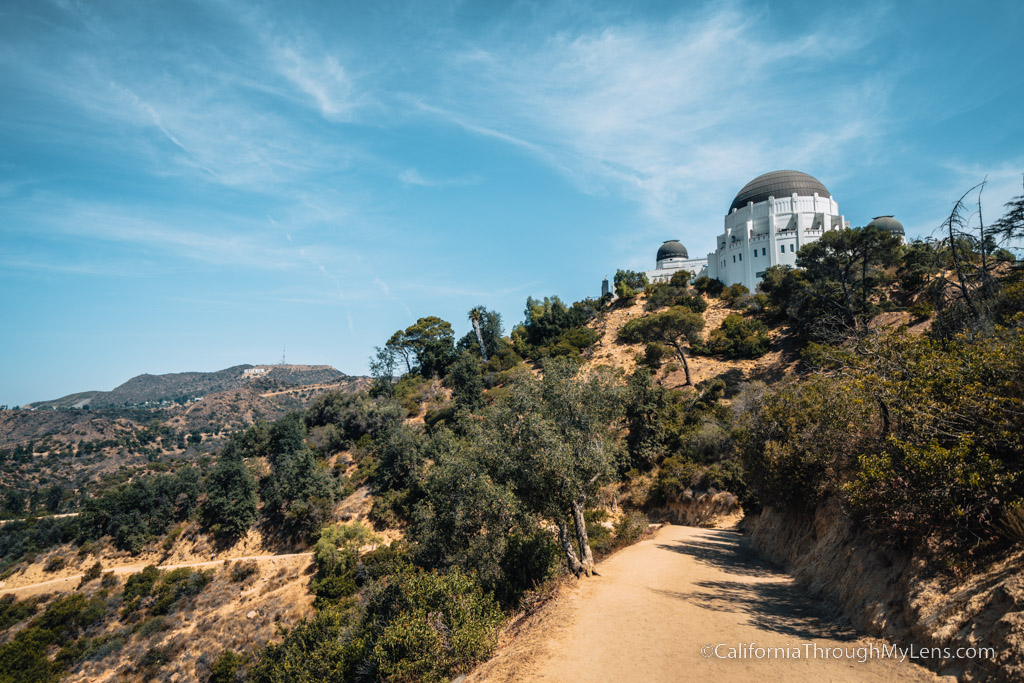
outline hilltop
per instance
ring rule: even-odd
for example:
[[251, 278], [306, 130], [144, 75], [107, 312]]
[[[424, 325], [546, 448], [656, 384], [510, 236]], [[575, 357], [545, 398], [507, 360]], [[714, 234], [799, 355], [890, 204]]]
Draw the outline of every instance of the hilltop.
[[[262, 388], [323, 384], [342, 380], [348, 376], [332, 367], [325, 365], [255, 365], [243, 364], [212, 372], [185, 372], [154, 375], [146, 373], [132, 378], [109, 391], [91, 391], [74, 393], [54, 400], [35, 402], [24, 407], [31, 409], [92, 408], [115, 406], [134, 406], [175, 402], [182, 404], [210, 394], [239, 388], [256, 382]], [[246, 370], [259, 370], [259, 374], [247, 374]]]

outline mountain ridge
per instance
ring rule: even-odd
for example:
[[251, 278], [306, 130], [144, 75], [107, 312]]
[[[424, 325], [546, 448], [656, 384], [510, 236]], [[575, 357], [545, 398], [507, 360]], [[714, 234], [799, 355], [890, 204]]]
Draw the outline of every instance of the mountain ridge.
[[[241, 364], [211, 372], [191, 371], [157, 374], [143, 373], [131, 378], [109, 391], [87, 391], [77, 392], [55, 399], [34, 402], [23, 407], [31, 409], [55, 409], [120, 406], [131, 406], [165, 402], [185, 403], [207, 395], [255, 384], [269, 388], [276, 386], [299, 386], [337, 381], [352, 377], [329, 365], [262, 365]], [[246, 370], [264, 369], [265, 373], [247, 375]]]

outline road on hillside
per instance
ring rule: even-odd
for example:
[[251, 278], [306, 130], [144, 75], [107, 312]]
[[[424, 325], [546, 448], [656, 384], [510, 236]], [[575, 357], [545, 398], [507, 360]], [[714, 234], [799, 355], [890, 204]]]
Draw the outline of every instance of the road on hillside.
[[[0, 596], [9, 593], [16, 594], [21, 597], [53, 590], [64, 590], [73, 589], [84, 575], [82, 573], [26, 585], [7, 587], [0, 581]], [[275, 555], [252, 555], [205, 561], [200, 561], [187, 563], [158, 565], [159, 570], [170, 570], [187, 567], [196, 568], [216, 566], [237, 561], [279, 561], [312, 556], [311, 552]], [[103, 568], [102, 573], [112, 573], [119, 575], [141, 572], [147, 565], [143, 563], [134, 564]]]
[[[828, 612], [822, 603], [813, 599], [788, 576], [762, 561], [739, 532], [666, 525], [650, 538], [619, 552], [597, 565], [601, 575], [575, 583], [523, 624], [521, 631], [490, 660], [467, 677], [467, 681], [611, 681], [617, 683], [675, 681], [939, 681], [930, 671], [909, 662], [863, 656], [886, 643], [860, 635]], [[835, 657], [849, 651], [854, 658]]]

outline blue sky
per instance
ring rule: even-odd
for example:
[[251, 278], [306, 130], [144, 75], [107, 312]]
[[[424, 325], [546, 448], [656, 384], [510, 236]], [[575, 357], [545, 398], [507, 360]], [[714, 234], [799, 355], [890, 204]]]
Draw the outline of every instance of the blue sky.
[[327, 363], [352, 374], [364, 372], [372, 347], [422, 315], [440, 315], [465, 332], [467, 310], [480, 303], [502, 312], [507, 327], [521, 319], [525, 297], [558, 294], [569, 301], [598, 294], [601, 277], [621, 267], [650, 268], [661, 240], [680, 238], [695, 255], [710, 251], [732, 197], [749, 179], [771, 170], [794, 167], [824, 181], [853, 225], [894, 213], [914, 237], [931, 234], [960, 193], [987, 176], [986, 218], [1021, 189], [1024, 2], [895, 2], [888, 3], [312, 2], [6, 0], [0, 16], [0, 403], [18, 404], [87, 389], [108, 389], [137, 374], [216, 369], [240, 363], [276, 363], [285, 344], [289, 363]]

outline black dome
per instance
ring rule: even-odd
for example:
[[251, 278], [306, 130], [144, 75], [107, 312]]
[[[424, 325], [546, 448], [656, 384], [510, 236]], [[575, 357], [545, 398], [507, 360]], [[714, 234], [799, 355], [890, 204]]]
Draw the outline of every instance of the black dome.
[[892, 232], [899, 235], [905, 235], [905, 231], [903, 225], [891, 215], [875, 217], [866, 227], [874, 227]]
[[688, 253], [685, 247], [677, 240], [670, 240], [664, 242], [657, 252], [657, 261], [670, 258], [679, 258], [688, 259]]
[[729, 212], [746, 206], [748, 202], [758, 203], [766, 200], [770, 197], [782, 198], [790, 196], [795, 193], [801, 196], [812, 196], [816, 193], [822, 197], [831, 197], [829, 192], [822, 183], [812, 176], [798, 171], [788, 170], [780, 170], [761, 175], [745, 185], [736, 196], [730, 207]]

